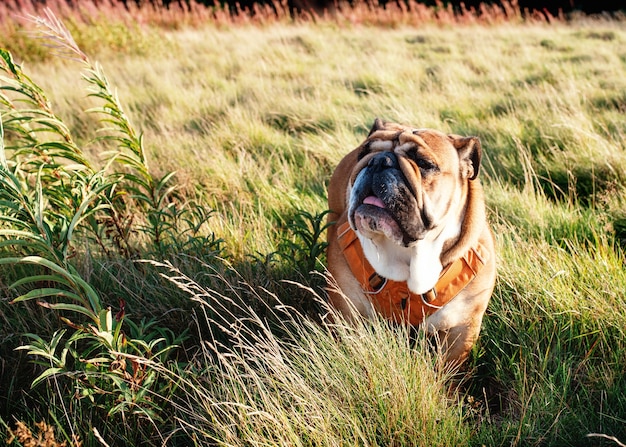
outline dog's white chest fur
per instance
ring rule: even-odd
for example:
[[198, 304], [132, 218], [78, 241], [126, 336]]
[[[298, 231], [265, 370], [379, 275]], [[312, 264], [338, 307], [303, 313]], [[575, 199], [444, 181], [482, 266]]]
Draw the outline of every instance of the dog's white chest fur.
[[434, 239], [426, 239], [418, 241], [410, 247], [400, 247], [392, 241], [382, 236], [374, 239], [370, 239], [362, 236], [357, 232], [366, 258], [379, 275], [394, 281], [407, 282], [408, 287], [413, 293], [422, 294], [434, 288], [441, 274], [443, 267], [440, 261], [440, 257], [445, 241], [458, 235], [460, 231], [460, 222], [446, 226]]

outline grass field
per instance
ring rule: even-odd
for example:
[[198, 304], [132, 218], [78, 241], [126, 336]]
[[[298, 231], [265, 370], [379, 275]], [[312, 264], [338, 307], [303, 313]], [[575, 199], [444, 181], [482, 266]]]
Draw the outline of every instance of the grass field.
[[[266, 23], [223, 22], [131, 25], [113, 16], [88, 23], [63, 19], [81, 49], [64, 58], [8, 25], [1, 46], [11, 50], [16, 69], [5, 54], [0, 81], [4, 146], [0, 184], [0, 288], [0, 441], [20, 445], [65, 445], [504, 446], [611, 446], [626, 442], [626, 199], [626, 20], [579, 18], [573, 21], [502, 20], [416, 23], [406, 20], [352, 20], [345, 10], [343, 18], [291, 21], [283, 17]], [[327, 180], [338, 161], [365, 137], [374, 117], [481, 138], [484, 154], [481, 174], [498, 249], [498, 280], [479, 341], [466, 370], [456, 378], [442, 373], [424, 341], [381, 322], [329, 328], [318, 323], [324, 312], [324, 240]], [[49, 444], [27, 444], [38, 436], [48, 436]]]

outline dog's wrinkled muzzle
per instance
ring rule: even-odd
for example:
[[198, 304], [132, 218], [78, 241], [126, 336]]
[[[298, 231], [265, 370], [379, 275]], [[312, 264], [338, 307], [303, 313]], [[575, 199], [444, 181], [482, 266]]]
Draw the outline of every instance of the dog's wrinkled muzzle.
[[420, 176], [410, 167], [410, 163], [391, 151], [384, 151], [367, 154], [361, 161], [362, 168], [355, 178], [351, 193], [349, 212], [349, 219], [352, 225], [368, 238], [369, 233], [381, 233], [402, 246], [409, 246], [423, 238], [431, 225], [424, 207], [419, 177], [409, 180], [409, 176]]

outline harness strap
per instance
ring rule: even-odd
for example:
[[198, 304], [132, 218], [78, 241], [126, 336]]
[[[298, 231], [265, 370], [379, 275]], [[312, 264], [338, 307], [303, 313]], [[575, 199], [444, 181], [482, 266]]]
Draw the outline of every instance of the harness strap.
[[470, 248], [466, 254], [444, 268], [435, 287], [431, 290], [423, 294], [417, 294], [410, 291], [406, 282], [393, 281], [380, 276], [366, 259], [358, 237], [347, 221], [338, 227], [338, 241], [347, 262], [353, 274], [360, 284], [363, 290], [377, 310], [387, 319], [397, 322], [404, 322], [413, 325], [420, 325], [426, 317], [441, 308], [450, 301], [470, 283], [486, 263], [489, 254], [479, 242], [475, 248]]

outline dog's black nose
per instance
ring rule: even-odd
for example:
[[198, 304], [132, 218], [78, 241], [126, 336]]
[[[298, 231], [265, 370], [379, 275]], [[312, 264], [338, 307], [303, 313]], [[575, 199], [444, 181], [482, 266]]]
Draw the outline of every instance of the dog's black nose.
[[379, 171], [390, 168], [399, 168], [398, 161], [396, 155], [392, 152], [382, 152], [377, 154], [369, 161], [368, 166], [376, 171]]

